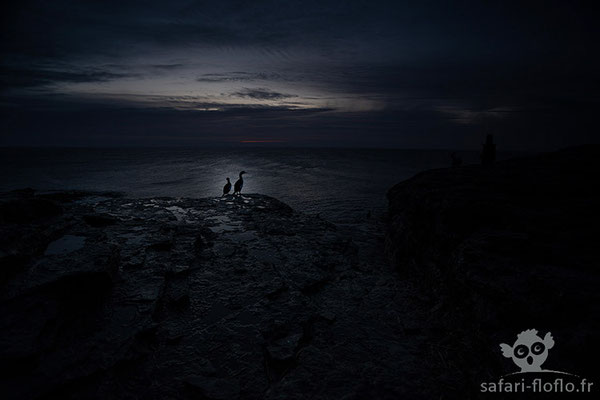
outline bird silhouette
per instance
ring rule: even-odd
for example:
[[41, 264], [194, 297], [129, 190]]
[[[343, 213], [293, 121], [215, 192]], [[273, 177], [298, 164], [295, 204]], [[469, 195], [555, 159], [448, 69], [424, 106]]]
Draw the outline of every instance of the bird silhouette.
[[227, 179], [226, 177], [227, 182], [224, 186], [223, 189], [223, 193], [222, 197], [226, 195], [230, 192], [232, 185], [228, 176]]
[[234, 193], [232, 194], [237, 195], [235, 194], [241, 195], [241, 191], [244, 183], [242, 175], [246, 173], [245, 171], [241, 171], [239, 174], [239, 179], [235, 182], [234, 187]]

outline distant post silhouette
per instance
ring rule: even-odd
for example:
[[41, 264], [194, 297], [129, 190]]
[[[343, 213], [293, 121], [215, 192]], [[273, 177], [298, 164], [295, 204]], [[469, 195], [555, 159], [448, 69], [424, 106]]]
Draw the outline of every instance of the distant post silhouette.
[[493, 165], [496, 159], [496, 144], [493, 143], [493, 134], [487, 134], [486, 141], [483, 147], [481, 155], [481, 161], [483, 166], [489, 166]]
[[452, 162], [452, 167], [455, 168], [462, 166], [462, 162], [463, 162], [462, 158], [459, 156], [458, 156], [456, 152], [452, 152], [450, 156], [451, 156]]

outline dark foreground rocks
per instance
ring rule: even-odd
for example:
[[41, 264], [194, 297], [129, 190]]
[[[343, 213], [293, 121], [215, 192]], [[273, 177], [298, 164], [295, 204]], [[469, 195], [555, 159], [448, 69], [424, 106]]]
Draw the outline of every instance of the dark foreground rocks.
[[422, 314], [407, 302], [412, 289], [398, 281], [377, 250], [367, 254], [325, 220], [300, 214], [273, 198], [257, 195], [209, 199], [125, 199], [114, 194], [73, 192], [41, 193], [27, 190], [4, 194], [0, 200], [0, 285], [0, 392], [3, 398], [127, 398], [280, 399], [303, 398], [344, 399], [430, 397], [434, 391], [428, 372], [429, 365], [421, 359], [428, 344], [418, 319]]
[[439, 325], [440, 335], [430, 340], [440, 348], [440, 357], [446, 361], [437, 368], [441, 372], [453, 371], [446, 383], [447, 393], [478, 388], [478, 382], [518, 370], [512, 362], [501, 356], [499, 343], [513, 343], [520, 331], [535, 328], [542, 334], [551, 331], [557, 345], [550, 352], [544, 368], [570, 372], [597, 381], [599, 375], [600, 285], [598, 241], [600, 237], [598, 175], [600, 171], [600, 146], [587, 146], [526, 158], [503, 161], [490, 168], [475, 166], [427, 171], [395, 186], [389, 192], [389, 230], [385, 248], [401, 275], [418, 283], [428, 295], [432, 308], [431, 321]]

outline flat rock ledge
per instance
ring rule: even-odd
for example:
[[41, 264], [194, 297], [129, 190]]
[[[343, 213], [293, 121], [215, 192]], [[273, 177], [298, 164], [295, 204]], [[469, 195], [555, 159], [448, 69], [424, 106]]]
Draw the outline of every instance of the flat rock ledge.
[[0, 195], [0, 285], [0, 388], [4, 398], [196, 398], [213, 399], [366, 398], [370, 396], [396, 398], [405, 394], [427, 397], [430, 387], [421, 381], [428, 374], [418, 371], [422, 342], [406, 322], [405, 294], [387, 267], [361, 263], [356, 245], [336, 231], [336, 226], [322, 219], [298, 213], [276, 199], [257, 194], [209, 199], [166, 198], [128, 199], [113, 193], [59, 192], [37, 193], [31, 189]]

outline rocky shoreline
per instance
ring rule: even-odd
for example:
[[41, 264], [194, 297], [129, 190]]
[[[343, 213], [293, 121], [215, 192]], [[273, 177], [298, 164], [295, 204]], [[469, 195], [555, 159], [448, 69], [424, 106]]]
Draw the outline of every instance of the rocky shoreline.
[[[428, 378], [420, 358], [426, 340], [419, 327], [419, 310], [405, 301], [412, 289], [398, 282], [383, 258], [375, 260], [324, 219], [299, 213], [273, 198], [252, 194], [236, 198], [184, 199], [165, 198], [129, 199], [114, 193], [58, 192], [44, 193], [27, 190], [3, 194], [0, 204], [2, 281], [0, 342], [2, 375], [0, 385], [7, 398], [210, 398], [355, 398], [396, 396], [426, 396], [432, 389], [422, 382]], [[377, 243], [384, 244], [382, 231]]]
[[265, 399], [312, 398], [332, 399], [476, 397], [480, 381], [515, 371], [514, 366], [500, 355], [498, 346], [526, 328], [552, 332], [557, 343], [547, 365], [593, 378], [598, 375], [595, 360], [599, 330], [597, 252], [594, 245], [598, 235], [596, 182], [600, 147], [592, 146], [501, 162], [490, 168], [472, 166], [426, 171], [390, 189], [387, 225], [374, 223], [354, 234], [321, 218], [298, 213], [274, 198], [257, 194], [207, 199], [171, 198], [130, 199], [115, 193], [14, 191], [0, 195], [0, 369], [0, 388], [5, 398], [142, 398]]

